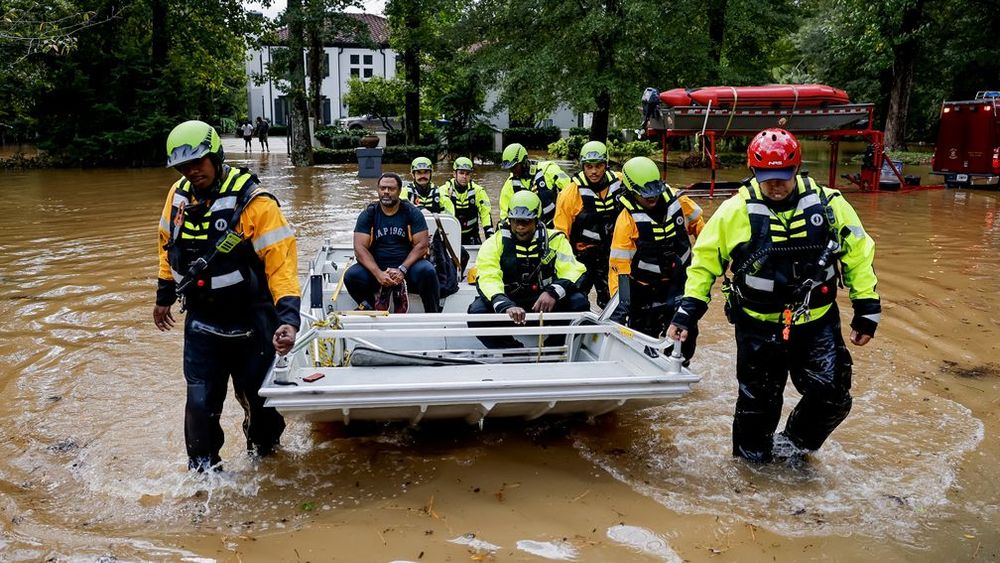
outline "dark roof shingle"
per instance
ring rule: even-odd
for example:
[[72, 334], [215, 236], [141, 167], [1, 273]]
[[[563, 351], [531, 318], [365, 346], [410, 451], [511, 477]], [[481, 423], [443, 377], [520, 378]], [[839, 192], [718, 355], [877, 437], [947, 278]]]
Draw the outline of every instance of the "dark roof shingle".
[[[346, 15], [354, 18], [367, 25], [372, 41], [381, 47], [387, 47], [389, 38], [389, 28], [387, 19], [379, 15], [364, 13], [347, 13]], [[340, 46], [357, 45], [358, 43], [352, 36], [340, 35], [332, 41], [327, 43], [330, 46]], [[288, 35], [288, 30], [286, 26], [277, 30], [277, 37], [280, 43], [287, 43]]]

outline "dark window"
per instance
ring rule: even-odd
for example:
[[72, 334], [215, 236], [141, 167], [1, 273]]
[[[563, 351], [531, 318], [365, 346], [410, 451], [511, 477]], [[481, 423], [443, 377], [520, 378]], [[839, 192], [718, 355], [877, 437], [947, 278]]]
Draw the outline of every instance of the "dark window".
[[329, 98], [323, 97], [322, 102], [323, 124], [332, 124], [331, 111], [331, 102]]
[[365, 65], [372, 65], [372, 55], [368, 54], [370, 55], [364, 55], [363, 59]]
[[287, 98], [284, 96], [280, 96], [275, 100], [274, 115], [274, 125], [287, 125], [288, 108], [287, 103]]
[[359, 64], [359, 55], [353, 53], [350, 57], [350, 64], [355, 65]]
[[371, 68], [364, 68], [363, 73], [364, 78], [369, 78], [373, 76], [373, 69]]
[[322, 77], [326, 77], [330, 76], [330, 58], [329, 53], [324, 53], [324, 56], [322, 66]]
[[356, 77], [360, 76], [360, 69], [358, 68], [351, 68], [350, 71], [351, 76]]

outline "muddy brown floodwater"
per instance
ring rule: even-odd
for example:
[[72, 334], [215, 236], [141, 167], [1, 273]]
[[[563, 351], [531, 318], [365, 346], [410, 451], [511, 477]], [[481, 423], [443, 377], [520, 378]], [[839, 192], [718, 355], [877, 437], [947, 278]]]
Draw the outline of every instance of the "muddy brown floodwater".
[[[1000, 559], [999, 441], [1000, 361], [1000, 196], [997, 192], [928, 190], [902, 194], [847, 194], [876, 241], [884, 320], [874, 342], [855, 348], [854, 409], [847, 420], [805, 468], [751, 467], [730, 458], [729, 432], [736, 389], [732, 332], [716, 302], [706, 319], [693, 368], [704, 376], [691, 394], [673, 402], [638, 405], [600, 419], [489, 423], [483, 431], [460, 424], [347, 428], [291, 423], [279, 455], [254, 465], [240, 449], [240, 409], [230, 397], [224, 416], [226, 473], [209, 477], [186, 473], [182, 429], [181, 332], [159, 333], [150, 322], [156, 272], [156, 226], [172, 170], [0, 171], [4, 209], [0, 214], [0, 430], [0, 560], [335, 561], [754, 561], [960, 561]], [[299, 236], [300, 270], [325, 239], [348, 242], [357, 212], [373, 195], [372, 182], [360, 183], [347, 165], [294, 170], [283, 155], [231, 154], [235, 163], [253, 166], [281, 201]], [[493, 167], [476, 173], [495, 196], [503, 175]], [[675, 186], [704, 175], [670, 171]], [[798, 397], [789, 385], [785, 413]], [[701, 201], [709, 213], [719, 201]]]

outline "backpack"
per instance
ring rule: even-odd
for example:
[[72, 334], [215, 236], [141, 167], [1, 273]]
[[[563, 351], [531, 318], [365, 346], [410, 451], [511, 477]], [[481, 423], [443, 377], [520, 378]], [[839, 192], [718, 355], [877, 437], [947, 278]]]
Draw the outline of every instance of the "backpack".
[[441, 229], [439, 229], [434, 234], [430, 244], [430, 254], [429, 258], [437, 273], [440, 287], [440, 297], [446, 297], [455, 293], [458, 291], [458, 271], [453, 260], [449, 254]]

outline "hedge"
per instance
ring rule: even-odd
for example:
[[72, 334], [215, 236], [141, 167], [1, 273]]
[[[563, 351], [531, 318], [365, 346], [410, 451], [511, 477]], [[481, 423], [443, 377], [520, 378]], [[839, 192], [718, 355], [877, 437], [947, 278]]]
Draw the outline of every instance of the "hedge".
[[[429, 158], [433, 162], [438, 161], [439, 145], [391, 145], [384, 148], [382, 162], [387, 164], [394, 163], [409, 164], [413, 159], [421, 156]], [[314, 160], [316, 164], [349, 164], [357, 162], [355, 149], [333, 149], [319, 148], [314, 150]]]
[[559, 127], [551, 127], [529, 128], [507, 128], [502, 131], [504, 146], [513, 143], [520, 143], [530, 149], [544, 149], [551, 143], [560, 138], [560, 132]]

